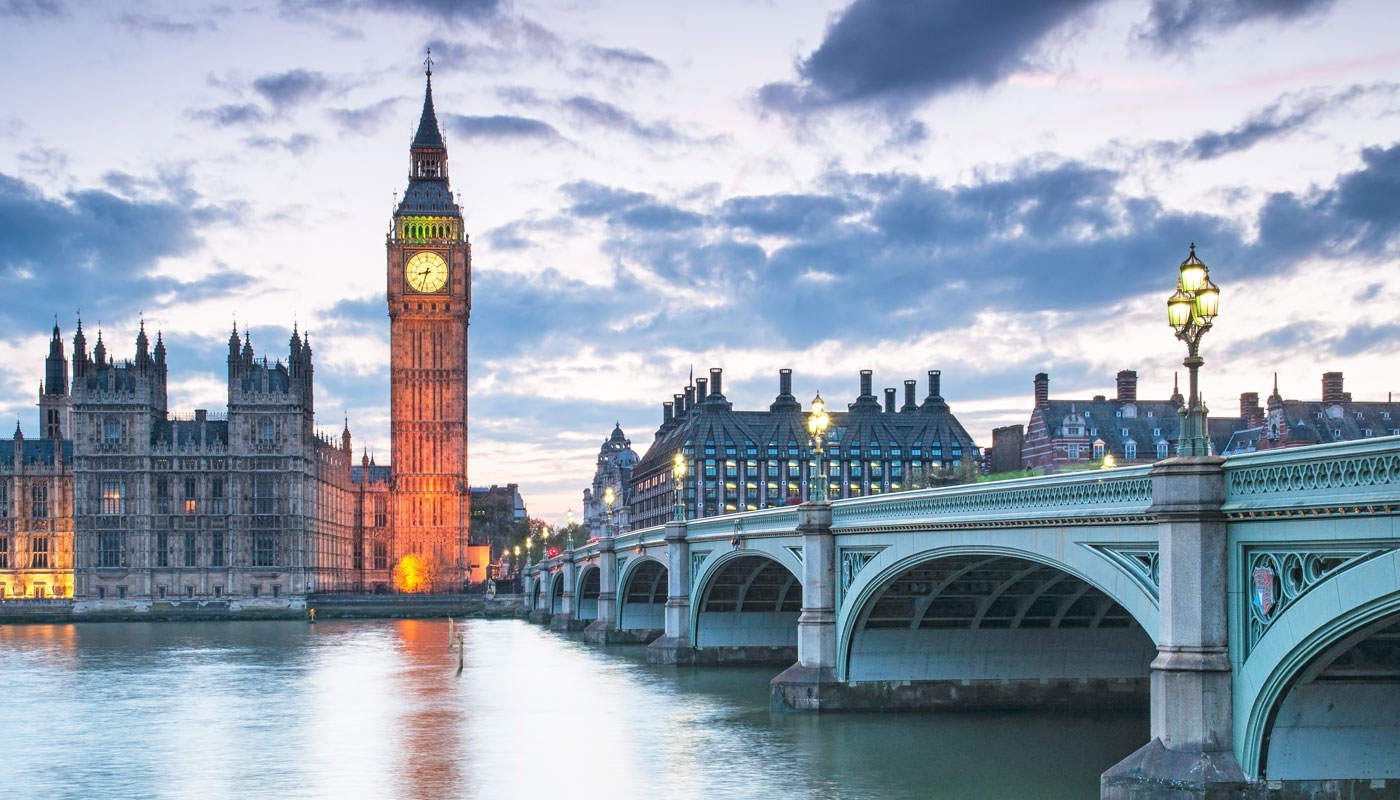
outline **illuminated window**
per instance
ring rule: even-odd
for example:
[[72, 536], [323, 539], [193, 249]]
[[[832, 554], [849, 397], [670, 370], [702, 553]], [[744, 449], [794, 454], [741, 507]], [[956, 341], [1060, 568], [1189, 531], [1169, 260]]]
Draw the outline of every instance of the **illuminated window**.
[[31, 497], [32, 501], [31, 510], [31, 516], [35, 518], [47, 518], [49, 515], [49, 510], [47, 486], [42, 484], [34, 484], [31, 488]]
[[125, 513], [125, 490], [124, 481], [120, 478], [104, 478], [100, 480], [101, 498], [101, 515], [119, 515]]
[[197, 490], [195, 478], [188, 477], [184, 479], [184, 514], [192, 514], [196, 513], [197, 499]]

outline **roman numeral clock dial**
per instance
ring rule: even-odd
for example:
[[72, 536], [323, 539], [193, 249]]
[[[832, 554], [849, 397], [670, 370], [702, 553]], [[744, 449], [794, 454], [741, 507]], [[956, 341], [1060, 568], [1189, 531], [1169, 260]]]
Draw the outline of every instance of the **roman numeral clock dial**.
[[446, 283], [448, 275], [447, 266], [443, 258], [435, 252], [418, 252], [409, 258], [405, 266], [405, 281], [415, 291], [421, 293], [432, 293], [440, 291]]

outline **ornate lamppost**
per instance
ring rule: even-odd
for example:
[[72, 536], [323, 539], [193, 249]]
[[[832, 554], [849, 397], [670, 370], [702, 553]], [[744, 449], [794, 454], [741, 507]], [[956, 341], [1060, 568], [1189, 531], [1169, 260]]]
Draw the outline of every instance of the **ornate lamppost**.
[[809, 492], [809, 499], [814, 502], [824, 502], [826, 498], [826, 486], [827, 482], [826, 465], [824, 454], [824, 436], [829, 424], [829, 417], [825, 411], [825, 405], [818, 392], [811, 404], [811, 410], [807, 423], [813, 442], [813, 453], [817, 460], [817, 481], [814, 491]]
[[1176, 330], [1176, 336], [1188, 344], [1188, 355], [1183, 363], [1189, 370], [1189, 398], [1186, 406], [1179, 411], [1183, 416], [1177, 454], [1183, 457], [1210, 455], [1211, 449], [1207, 425], [1208, 410], [1201, 399], [1198, 384], [1198, 371], [1205, 361], [1199, 354], [1200, 339], [1211, 328], [1218, 311], [1219, 289], [1209, 279], [1208, 267], [1196, 257], [1192, 242], [1189, 257], [1180, 264], [1177, 290], [1167, 301], [1169, 323]]
[[684, 521], [686, 517], [683, 494], [684, 490], [684, 480], [686, 473], [686, 462], [683, 451], [678, 450], [674, 456], [672, 472], [674, 480], [675, 494], [674, 521]]
[[573, 525], [573, 513], [571, 509], [566, 512], [566, 549], [572, 551], [573, 547], [572, 541]]
[[612, 512], [612, 507], [616, 498], [613, 488], [610, 486], [606, 486], [604, 491], [605, 513], [605, 520], [604, 535], [611, 538], [613, 535], [611, 518]]

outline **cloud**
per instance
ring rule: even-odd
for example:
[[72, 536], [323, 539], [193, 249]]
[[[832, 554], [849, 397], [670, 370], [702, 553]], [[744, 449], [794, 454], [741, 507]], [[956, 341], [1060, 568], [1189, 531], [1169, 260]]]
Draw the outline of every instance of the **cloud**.
[[0, 320], [7, 328], [41, 330], [54, 311], [70, 309], [75, 301], [75, 285], [81, 285], [85, 313], [94, 318], [130, 317], [140, 307], [220, 295], [249, 283], [250, 278], [219, 265], [204, 276], [183, 282], [154, 272], [162, 258], [192, 254], [202, 245], [197, 211], [210, 209], [177, 200], [130, 200], [99, 189], [71, 192], [58, 199], [47, 197], [35, 186], [0, 172], [0, 273], [10, 301], [0, 308]]
[[1380, 93], [1394, 95], [1398, 85], [1382, 83], [1367, 86], [1355, 85], [1344, 91], [1331, 94], [1310, 93], [1306, 95], [1285, 97], [1252, 114], [1237, 126], [1227, 131], [1207, 131], [1185, 141], [1163, 143], [1156, 148], [1161, 155], [1205, 161], [1248, 149], [1264, 141], [1280, 137], [1303, 128], [1325, 113], [1336, 110], [1365, 95]]
[[300, 69], [295, 69], [286, 72], [261, 76], [253, 81], [252, 86], [254, 90], [265, 98], [279, 111], [313, 100], [329, 89], [331, 85], [330, 80], [322, 73]]
[[1012, 0], [990, 3], [979, 0], [938, 0], [913, 4], [899, 0], [856, 0], [829, 25], [818, 48], [797, 64], [797, 81], [768, 83], [759, 90], [759, 102], [768, 109], [788, 113], [803, 113], [835, 106], [872, 102], [892, 107], [906, 107], [951, 90], [992, 86], [1013, 72], [1030, 68], [1032, 53], [1049, 34], [1075, 19], [1100, 0]]
[[244, 141], [248, 146], [265, 150], [281, 149], [296, 155], [300, 155], [316, 144], [318, 140], [314, 135], [298, 133], [285, 138], [258, 136], [248, 138]]
[[613, 104], [588, 96], [576, 95], [562, 101], [561, 106], [587, 123], [627, 133], [644, 140], [669, 142], [687, 139], [667, 123], [643, 123], [634, 115]]
[[1326, 11], [1333, 5], [1333, 0], [1153, 0], [1146, 22], [1138, 30], [1138, 36], [1162, 52], [1175, 48], [1183, 48], [1197, 43], [1202, 32], [1219, 33], [1256, 20], [1273, 20], [1279, 22], [1287, 22]]
[[342, 131], [362, 135], [374, 133], [385, 120], [388, 114], [400, 100], [397, 98], [389, 98], [370, 105], [352, 109], [336, 108], [328, 109], [326, 113]]
[[296, 18], [309, 13], [324, 13], [330, 16], [342, 15], [348, 12], [369, 11], [405, 15], [452, 23], [464, 21], [480, 21], [493, 18], [504, 6], [502, 0], [281, 0], [281, 11], [285, 16]]
[[510, 115], [470, 116], [455, 114], [443, 114], [448, 130], [465, 138], [520, 140], [525, 139], [548, 140], [559, 140], [563, 139], [555, 128], [542, 120]]
[[260, 107], [254, 104], [225, 104], [209, 109], [198, 109], [190, 113], [191, 118], [208, 122], [218, 127], [227, 127], [243, 125], [253, 125], [263, 122], [267, 117]]
[[117, 17], [118, 24], [132, 32], [147, 32], [168, 35], [191, 35], [203, 32], [213, 32], [218, 30], [218, 25], [211, 19], [194, 22], [188, 21], [182, 22], [174, 21], [167, 17], [128, 13]]
[[850, 207], [845, 199], [832, 196], [784, 194], [755, 197], [736, 197], [725, 201], [720, 210], [720, 219], [730, 227], [747, 229], [761, 235], [774, 235], [791, 236], [817, 233], [848, 213]]
[[5, 17], [29, 19], [55, 18], [68, 16], [68, 12], [65, 6], [56, 0], [6, 0], [0, 3], [0, 19]]
[[1400, 324], [1358, 324], [1347, 329], [1345, 333], [1329, 342], [1332, 354], [1342, 356], [1350, 356], [1369, 351], [1392, 352], [1400, 347]]
[[586, 44], [582, 49], [583, 56], [592, 61], [627, 70], [648, 70], [663, 76], [669, 75], [670, 71], [665, 63], [641, 51], [628, 48], [612, 48]]

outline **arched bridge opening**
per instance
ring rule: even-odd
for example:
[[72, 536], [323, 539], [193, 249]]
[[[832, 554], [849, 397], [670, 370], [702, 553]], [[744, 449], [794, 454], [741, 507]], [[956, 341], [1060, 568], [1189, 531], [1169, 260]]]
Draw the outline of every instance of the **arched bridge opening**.
[[556, 574], [553, 578], [551, 583], [549, 601], [549, 610], [551, 615], [556, 615], [563, 612], [564, 580], [562, 574]]
[[1099, 588], [1058, 567], [1010, 555], [960, 554], [936, 558], [899, 569], [872, 593], [853, 623], [847, 650], [846, 680], [871, 686], [895, 707], [924, 708], [1114, 707], [1146, 708], [1149, 700], [1148, 675], [1157, 650], [1151, 638], [1132, 615]]
[[767, 555], [743, 554], [729, 559], [715, 567], [702, 592], [695, 620], [696, 645], [707, 661], [742, 663], [769, 663], [788, 664], [796, 659], [797, 623], [802, 603], [802, 587], [796, 576], [784, 565]]
[[1261, 777], [1280, 781], [1324, 782], [1345, 779], [1368, 782], [1400, 779], [1400, 637], [1400, 613], [1394, 613], [1342, 638], [1299, 670], [1274, 707], [1266, 730], [1261, 762]]
[[579, 583], [576, 593], [576, 618], [581, 621], [590, 621], [598, 618], [598, 600], [601, 589], [600, 569], [596, 567], [584, 568], [578, 579]]
[[631, 570], [622, 589], [619, 613], [619, 629], [626, 631], [663, 631], [665, 626], [665, 607], [668, 591], [668, 572], [666, 566], [654, 559], [644, 559]]

